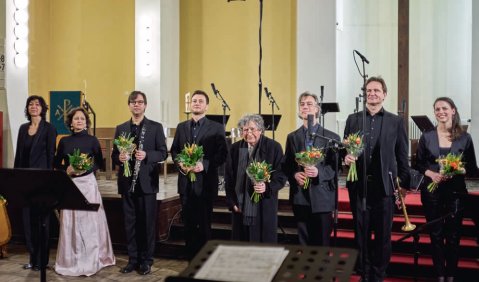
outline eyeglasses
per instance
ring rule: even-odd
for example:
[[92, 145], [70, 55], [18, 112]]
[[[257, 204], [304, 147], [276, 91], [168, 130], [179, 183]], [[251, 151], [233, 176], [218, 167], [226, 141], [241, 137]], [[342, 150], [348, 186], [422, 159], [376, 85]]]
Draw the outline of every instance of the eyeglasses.
[[133, 105], [138, 104], [136, 105], [141, 105], [145, 104], [145, 101], [141, 100], [137, 101], [129, 101], [129, 103]]
[[240, 129], [242, 133], [255, 132], [260, 131], [259, 129], [255, 128], [243, 128], [241, 129]]

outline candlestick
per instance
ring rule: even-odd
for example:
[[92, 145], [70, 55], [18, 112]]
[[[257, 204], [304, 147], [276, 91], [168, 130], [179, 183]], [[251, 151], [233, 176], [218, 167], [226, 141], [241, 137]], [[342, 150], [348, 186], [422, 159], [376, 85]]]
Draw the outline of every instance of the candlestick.
[[190, 110], [190, 92], [189, 92], [185, 94], [185, 112], [188, 112], [189, 114]]

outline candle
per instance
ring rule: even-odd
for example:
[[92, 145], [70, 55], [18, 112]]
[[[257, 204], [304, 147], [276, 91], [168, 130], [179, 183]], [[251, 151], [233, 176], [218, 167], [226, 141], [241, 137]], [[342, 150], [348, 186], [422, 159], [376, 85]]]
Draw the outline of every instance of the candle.
[[185, 112], [188, 112], [186, 113], [190, 112], [190, 92], [189, 92], [185, 94]]

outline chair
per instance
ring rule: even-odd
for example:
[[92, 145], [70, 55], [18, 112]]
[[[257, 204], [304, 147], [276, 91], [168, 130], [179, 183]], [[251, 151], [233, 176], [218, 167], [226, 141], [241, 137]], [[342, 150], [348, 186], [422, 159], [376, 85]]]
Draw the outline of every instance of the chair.
[[173, 140], [174, 137], [176, 132], [176, 128], [165, 128], [166, 143], [168, 152], [167, 158], [165, 161], [161, 162], [160, 162], [163, 166], [164, 183], [166, 184], [167, 180], [167, 179], [168, 169], [167, 171], [168, 164], [174, 164], [174, 162], [171, 156], [171, 152], [170, 151]]

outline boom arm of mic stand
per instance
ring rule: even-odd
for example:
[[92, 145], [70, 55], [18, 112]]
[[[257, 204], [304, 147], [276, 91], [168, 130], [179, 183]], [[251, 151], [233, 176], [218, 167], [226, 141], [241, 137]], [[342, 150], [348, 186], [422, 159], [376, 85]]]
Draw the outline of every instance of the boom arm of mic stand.
[[312, 134], [312, 136], [311, 136], [313, 140], [316, 138], [320, 138], [329, 142], [330, 143], [331, 143], [335, 146], [332, 148], [339, 149], [345, 149], [345, 148], [342, 142], [338, 140], [333, 139], [331, 138], [316, 134]]
[[218, 90], [217, 93], [216, 93], [221, 101], [222, 103], [223, 108], [227, 108], [230, 112], [231, 110], [224, 98], [222, 96], [220, 92]]
[[280, 109], [274, 98], [271, 94], [270, 92], [269, 99], [269, 100], [271, 104], [276, 106], [277, 110], [281, 110]]

